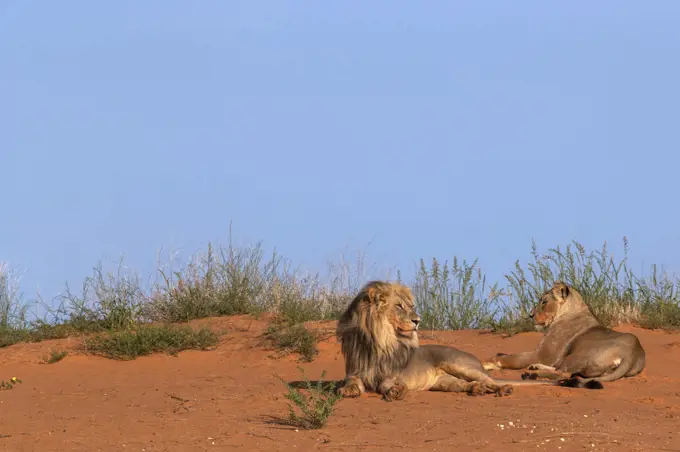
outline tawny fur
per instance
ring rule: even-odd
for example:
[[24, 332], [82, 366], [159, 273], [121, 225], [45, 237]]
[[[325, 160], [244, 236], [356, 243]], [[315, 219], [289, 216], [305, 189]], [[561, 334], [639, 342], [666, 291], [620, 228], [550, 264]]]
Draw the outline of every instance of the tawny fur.
[[365, 285], [351, 303], [338, 322], [337, 334], [345, 361], [346, 377], [338, 392], [345, 397], [357, 397], [366, 391], [379, 392], [387, 401], [403, 399], [407, 391], [427, 391], [466, 392], [476, 396], [494, 392], [498, 395], [509, 395], [515, 385], [542, 385], [555, 383], [540, 381], [501, 380], [491, 378], [484, 370], [480, 361], [472, 354], [450, 347], [435, 345], [419, 346], [417, 330], [420, 318], [415, 310], [413, 297], [409, 288], [401, 284], [381, 281], [374, 281]]
[[530, 314], [539, 330], [545, 330], [545, 334], [535, 350], [516, 354], [499, 354], [484, 364], [485, 370], [500, 369], [529, 369], [537, 372], [524, 374], [523, 378], [546, 378], [559, 381], [562, 386], [583, 387], [602, 389], [602, 382], [608, 382], [637, 375], [643, 370], [646, 364], [646, 354], [638, 339], [634, 334], [617, 332], [603, 326], [586, 305], [578, 291], [565, 283], [557, 281], [541, 298]]

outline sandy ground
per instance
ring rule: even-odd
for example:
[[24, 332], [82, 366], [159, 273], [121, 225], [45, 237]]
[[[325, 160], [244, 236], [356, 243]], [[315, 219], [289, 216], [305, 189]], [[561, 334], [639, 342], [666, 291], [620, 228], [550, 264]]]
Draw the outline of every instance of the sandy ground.
[[[602, 390], [543, 387], [517, 388], [510, 397], [472, 397], [462, 394], [425, 392], [409, 394], [403, 402], [387, 403], [374, 394], [340, 401], [325, 429], [305, 431], [277, 424], [275, 418], [287, 414], [287, 401], [283, 396], [285, 388], [275, 375], [294, 381], [301, 377], [296, 366], [302, 366], [309, 378], [318, 378], [325, 368], [329, 380], [343, 377], [343, 362], [331, 323], [315, 326], [332, 336], [320, 344], [320, 355], [311, 363], [299, 363], [296, 356], [276, 357], [274, 351], [263, 349], [259, 336], [266, 324], [243, 316], [202, 321], [229, 330], [216, 350], [183, 352], [177, 357], [158, 355], [121, 362], [79, 354], [77, 338], [33, 344], [21, 344], [0, 350], [0, 379], [7, 380], [15, 375], [24, 382], [11, 390], [0, 391], [0, 451], [181, 451], [258, 450], [305, 451], [312, 450], [349, 451], [554, 450], [633, 451], [680, 450], [680, 335], [632, 328], [621, 329], [637, 333], [648, 354], [647, 368], [637, 377], [609, 384]], [[423, 332], [421, 342], [450, 344], [486, 358], [499, 351], [507, 353], [529, 349], [539, 341], [539, 333], [525, 333], [509, 338], [477, 331]], [[71, 350], [66, 359], [54, 364], [40, 363], [51, 349]], [[501, 376], [519, 378], [520, 372], [503, 372]]]

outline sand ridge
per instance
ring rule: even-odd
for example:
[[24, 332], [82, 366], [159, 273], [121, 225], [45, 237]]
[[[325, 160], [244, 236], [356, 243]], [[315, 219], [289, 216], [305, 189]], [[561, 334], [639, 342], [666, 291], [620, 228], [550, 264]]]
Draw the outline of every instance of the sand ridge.
[[[0, 392], [0, 451], [159, 451], [280, 450], [384, 451], [407, 450], [428, 451], [473, 450], [516, 451], [527, 450], [616, 450], [627, 451], [680, 450], [680, 334], [629, 327], [616, 328], [637, 334], [647, 352], [647, 366], [640, 376], [607, 384], [602, 391], [551, 387], [517, 388], [510, 397], [470, 397], [464, 394], [412, 393], [402, 402], [385, 403], [375, 394], [340, 401], [325, 429], [305, 431], [278, 424], [272, 420], [287, 413], [285, 389], [276, 374], [287, 380], [300, 379], [299, 365], [310, 379], [318, 378], [325, 369], [327, 379], [342, 379], [344, 366], [338, 343], [333, 336], [334, 322], [309, 324], [326, 338], [319, 346], [320, 353], [312, 363], [299, 363], [296, 355], [277, 357], [274, 351], [265, 349], [259, 336], [266, 327], [266, 321], [242, 316], [194, 321], [229, 330], [214, 351], [183, 351], [176, 357], [160, 354], [123, 362], [84, 355], [77, 350], [81, 340], [74, 338], [0, 348], [0, 380], [15, 376], [24, 381], [11, 390]], [[508, 338], [480, 331], [422, 332], [420, 342], [448, 344], [473, 353], [482, 359], [498, 352], [512, 353], [536, 346], [540, 333], [524, 333]], [[69, 350], [69, 356], [56, 364], [45, 364], [40, 361], [53, 349]], [[493, 375], [519, 379], [521, 371], [504, 371]]]

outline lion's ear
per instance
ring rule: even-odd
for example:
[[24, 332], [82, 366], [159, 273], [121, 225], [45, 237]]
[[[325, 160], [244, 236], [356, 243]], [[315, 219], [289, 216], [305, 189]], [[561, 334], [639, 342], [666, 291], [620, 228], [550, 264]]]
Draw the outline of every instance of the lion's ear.
[[387, 299], [385, 292], [382, 288], [374, 286], [367, 288], [367, 295], [370, 303], [378, 306], [382, 306], [386, 303]]
[[379, 298], [379, 292], [377, 288], [375, 287], [371, 287], [367, 289], [367, 293], [368, 299], [371, 303], [377, 303]]

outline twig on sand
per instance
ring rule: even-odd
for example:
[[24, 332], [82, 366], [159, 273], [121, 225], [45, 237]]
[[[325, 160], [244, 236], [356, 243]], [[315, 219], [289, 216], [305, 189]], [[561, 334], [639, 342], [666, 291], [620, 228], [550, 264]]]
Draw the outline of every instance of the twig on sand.
[[619, 438], [623, 437], [620, 435], [615, 435], [607, 433], [599, 432], [565, 432], [557, 434], [550, 435], [524, 440], [513, 440], [514, 443], [527, 443], [547, 440], [548, 439], [552, 439], [561, 438], [567, 436], [596, 436], [610, 438], [618, 437]]
[[336, 448], [343, 447], [341, 448], [350, 447], [358, 447], [356, 448], [365, 447], [375, 447], [398, 448], [403, 448], [407, 447], [403, 445], [387, 444], [369, 444], [349, 443], [333, 444], [328, 443], [319, 446], [325, 448]]
[[178, 396], [166, 392], [165, 394], [172, 399], [180, 401], [184, 403], [189, 402], [190, 400], [182, 398]]
[[272, 441], [276, 442], [276, 440], [270, 436], [253, 432], [247, 432], [248, 435], [255, 437], [268, 439]]

